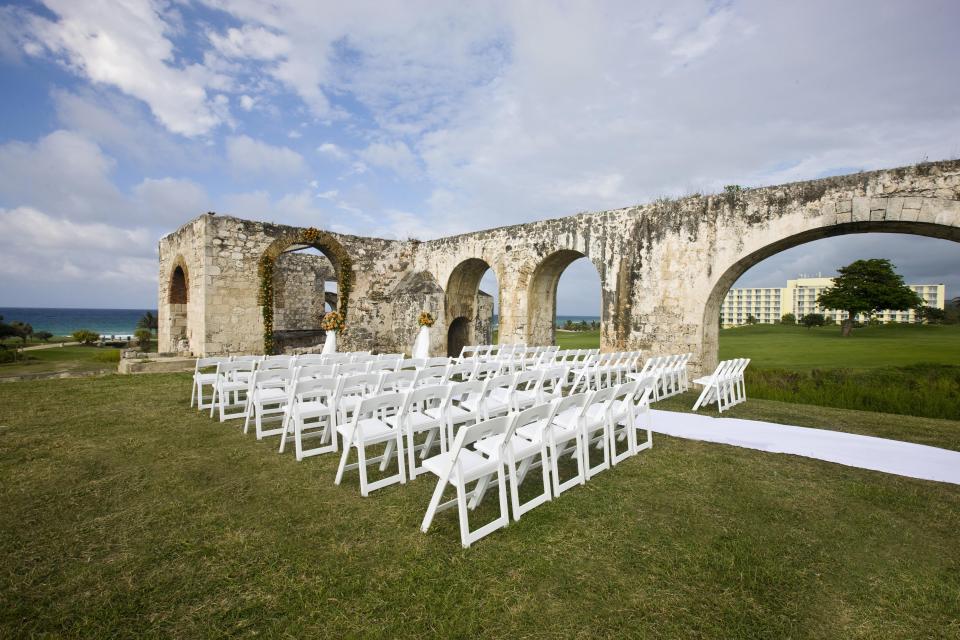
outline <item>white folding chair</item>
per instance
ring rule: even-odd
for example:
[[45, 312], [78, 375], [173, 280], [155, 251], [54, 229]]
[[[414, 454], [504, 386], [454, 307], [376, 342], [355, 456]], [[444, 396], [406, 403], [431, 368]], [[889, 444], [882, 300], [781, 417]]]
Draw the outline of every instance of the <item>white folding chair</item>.
[[545, 371], [540, 369], [529, 369], [515, 374], [514, 385], [511, 393], [506, 398], [512, 401], [511, 410], [519, 411], [543, 402], [542, 384], [544, 379]]
[[727, 361], [721, 361], [711, 375], [701, 377], [694, 380], [694, 384], [703, 386], [701, 393], [693, 406], [693, 411], [697, 411], [700, 407], [717, 401], [719, 411], [722, 412], [723, 408], [722, 393], [726, 388], [726, 374], [736, 365], [736, 361], [732, 360]]
[[[355, 468], [359, 470], [361, 495], [367, 497], [369, 492], [398, 482], [402, 484], [406, 483], [406, 477], [402, 431], [397, 425], [385, 420], [389, 416], [397, 416], [403, 406], [404, 393], [389, 393], [362, 399], [354, 412], [350, 423], [337, 425], [337, 432], [343, 439], [343, 449], [335, 480], [336, 486], [341, 483], [345, 471]], [[391, 460], [394, 447], [398, 464], [398, 473], [370, 482], [368, 478], [368, 466], [380, 462], [381, 471], [385, 470]], [[386, 445], [383, 455], [367, 458], [366, 447], [380, 444]], [[351, 450], [357, 450], [358, 463], [348, 464]]]
[[[192, 389], [190, 405], [192, 408], [196, 400], [198, 410], [207, 410], [211, 408], [214, 402], [214, 398], [213, 394], [217, 377], [217, 373], [216, 368], [219, 363], [229, 361], [229, 357], [212, 357], [208, 358], [199, 358], [196, 360], [192, 383]], [[211, 396], [205, 401], [203, 390], [204, 385], [210, 387]]]
[[[638, 389], [638, 384], [635, 380], [615, 386], [614, 393], [608, 405], [607, 414], [610, 455], [610, 465], [615, 465], [636, 453], [636, 425], [634, 400]], [[623, 443], [625, 446], [622, 452], [618, 452], [618, 443]]]
[[390, 371], [382, 373], [378, 393], [386, 393], [395, 391], [404, 392], [413, 389], [417, 376], [418, 371], [410, 370], [402, 370]]
[[[612, 400], [616, 391], [616, 387], [608, 387], [595, 391], [591, 394], [581, 420], [581, 435], [583, 439], [584, 471], [587, 480], [610, 467], [608, 406]], [[594, 447], [602, 452], [602, 461], [596, 465], [591, 465], [590, 458], [590, 450]]]
[[[442, 406], [450, 392], [450, 385], [433, 385], [420, 387], [407, 393], [403, 406], [398, 416], [384, 418], [387, 422], [400, 428], [406, 439], [407, 467], [408, 476], [413, 481], [425, 468], [416, 462], [416, 453], [419, 452], [421, 461], [426, 459], [435, 443], [439, 445], [440, 452], [447, 451], [446, 426], [442, 417], [437, 410]], [[426, 433], [424, 443], [417, 444], [417, 438]], [[434, 409], [432, 416], [428, 410]]]
[[[590, 397], [590, 393], [579, 393], [555, 399], [554, 417], [552, 421], [527, 425], [517, 429], [518, 434], [531, 440], [540, 441], [545, 450], [545, 457], [549, 460], [552, 480], [552, 493], [554, 497], [574, 486], [584, 484], [586, 480], [584, 463], [585, 455], [581, 424]], [[559, 464], [561, 457], [572, 451], [577, 470], [574, 476], [565, 481], [561, 481]]]
[[[288, 409], [281, 436], [279, 452], [283, 454], [291, 429], [295, 447], [296, 459], [300, 462], [303, 458], [339, 450], [334, 430], [336, 419], [334, 401], [337, 396], [340, 379], [332, 378], [302, 378], [293, 385], [288, 402]], [[304, 447], [304, 440], [319, 437], [320, 445], [309, 449]]]
[[[499, 459], [491, 459], [468, 447], [479, 440], [506, 433], [513, 417], [503, 416], [465, 427], [460, 430], [449, 451], [427, 459], [422, 466], [439, 478], [421, 525], [421, 531], [427, 533], [437, 512], [454, 506], [458, 507], [461, 543], [464, 548], [470, 547], [472, 543], [509, 524], [509, 513], [503, 464]], [[470, 530], [468, 501], [476, 494], [477, 489], [467, 490], [471, 482], [479, 483], [491, 474], [497, 474], [499, 517], [475, 530]], [[443, 493], [448, 485], [453, 485], [457, 493], [456, 498], [442, 503]]]
[[449, 365], [442, 365], [440, 366], [426, 366], [418, 370], [414, 382], [414, 387], [438, 385], [443, 384], [447, 381], [448, 377], [447, 373]]
[[[552, 422], [558, 401], [549, 404], [536, 406], [514, 414], [508, 430], [503, 436], [496, 435], [477, 441], [474, 447], [492, 459], [498, 459], [506, 465], [510, 480], [512, 511], [515, 520], [519, 520], [522, 514], [552, 499], [547, 454], [547, 449], [541, 439], [543, 432], [542, 425]], [[522, 504], [519, 497], [520, 487], [537, 458], [541, 468], [542, 491]], [[481, 480], [474, 503], [480, 503], [488, 480]], [[530, 439], [518, 434], [517, 430], [526, 427], [534, 427], [524, 431], [535, 437]]]
[[221, 362], [217, 367], [213, 396], [210, 407], [210, 417], [213, 417], [215, 410], [219, 410], [219, 421], [223, 422], [229, 419], [245, 417], [248, 397], [250, 376], [252, 376], [256, 361], [247, 361], [237, 361]]
[[467, 410], [480, 413], [480, 419], [487, 419], [509, 413], [514, 405], [512, 396], [516, 377], [513, 373], [491, 377], [486, 380], [482, 390], [479, 394], [471, 394], [460, 401], [459, 406]]
[[[249, 387], [247, 408], [243, 433], [247, 433], [251, 416], [254, 420], [256, 440], [261, 440], [264, 436], [278, 435], [284, 432], [289, 391], [288, 387], [292, 379], [292, 373], [287, 369], [260, 369], [255, 371]], [[264, 429], [264, 423], [280, 422], [274, 428]]]
[[476, 380], [469, 380], [462, 382], [449, 384], [450, 390], [444, 402], [436, 409], [431, 408], [426, 410], [428, 414], [443, 421], [447, 430], [447, 441], [452, 442], [456, 436], [457, 428], [465, 425], [474, 423], [482, 420], [482, 414], [479, 407], [469, 408], [470, 400], [480, 398], [484, 391], [487, 382]]

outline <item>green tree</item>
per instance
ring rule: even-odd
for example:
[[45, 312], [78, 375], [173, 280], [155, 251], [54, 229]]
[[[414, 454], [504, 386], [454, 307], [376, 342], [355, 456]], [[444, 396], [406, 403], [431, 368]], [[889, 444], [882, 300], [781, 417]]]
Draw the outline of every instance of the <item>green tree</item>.
[[791, 313], [787, 313], [782, 316], [781, 321], [782, 324], [788, 324], [792, 325], [796, 324], [796, 318], [795, 314]]
[[564, 324], [564, 328], [569, 331], [573, 331], [573, 322], [571, 319], [567, 319]]
[[52, 333], [45, 331], [40, 331], [33, 334], [35, 338], [44, 341], [42, 342], [47, 342], [50, 338], [54, 337]]
[[72, 333], [73, 340], [82, 344], [91, 344], [98, 341], [100, 337], [98, 333], [87, 329], [80, 329]]
[[751, 325], [757, 324], [757, 318], [755, 318], [752, 314], [748, 314], [746, 318], [746, 324]]
[[137, 344], [140, 350], [144, 352], [148, 351], [150, 347], [152, 336], [152, 331], [148, 328], [138, 328], [134, 333], [137, 340]]
[[922, 306], [917, 308], [916, 317], [918, 322], [924, 322], [928, 324], [940, 324], [944, 322], [946, 318], [946, 311], [937, 307], [927, 306]]
[[808, 329], [815, 326], [824, 326], [826, 322], [824, 315], [816, 313], [805, 314], [801, 319], [801, 324]]
[[818, 305], [823, 308], [848, 312], [848, 317], [841, 325], [842, 336], [850, 336], [855, 319], [858, 314], [872, 314], [884, 310], [908, 310], [923, 304], [923, 300], [911, 289], [904, 284], [902, 276], [896, 273], [891, 262], [886, 259], [859, 260], [838, 269], [839, 276], [835, 278], [832, 286], [824, 290], [817, 298]]
[[156, 316], [151, 311], [147, 311], [139, 320], [137, 324], [137, 328], [140, 329], [156, 330], [158, 327], [158, 321]]
[[15, 336], [20, 338], [22, 342], [21, 346], [25, 346], [27, 341], [33, 334], [33, 329], [30, 324], [17, 321], [13, 321], [10, 326], [15, 330]]

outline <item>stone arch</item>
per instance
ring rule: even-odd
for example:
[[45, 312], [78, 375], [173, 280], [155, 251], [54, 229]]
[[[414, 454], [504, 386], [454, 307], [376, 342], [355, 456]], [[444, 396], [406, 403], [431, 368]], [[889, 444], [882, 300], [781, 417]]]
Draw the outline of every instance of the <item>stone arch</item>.
[[183, 255], [179, 255], [174, 259], [168, 282], [168, 294], [167, 298], [168, 308], [167, 326], [168, 334], [175, 345], [180, 339], [187, 338], [188, 324], [189, 280], [189, 272]]
[[275, 263], [283, 253], [313, 247], [322, 253], [330, 262], [336, 275], [338, 290], [336, 296], [337, 309], [347, 320], [349, 307], [349, 298], [353, 282], [352, 261], [345, 247], [330, 233], [312, 228], [306, 229], [294, 229], [279, 236], [264, 250], [259, 261], [259, 297], [264, 323], [264, 351], [269, 353], [274, 351], [274, 329], [273, 325], [274, 293], [273, 277]]
[[525, 341], [530, 345], [554, 345], [556, 336], [556, 300], [558, 284], [563, 273], [570, 264], [578, 259], [588, 257], [583, 253], [573, 249], [560, 249], [550, 254], [535, 267], [529, 281], [527, 293], [527, 317]]
[[[477, 331], [473, 321], [477, 314], [479, 286], [481, 280], [485, 272], [492, 268], [490, 264], [481, 258], [472, 257], [463, 260], [453, 269], [448, 279], [444, 297], [445, 317], [448, 330], [448, 353], [452, 347], [450, 343], [451, 337], [455, 337], [458, 341], [463, 340], [463, 344], [477, 344]], [[453, 334], [454, 325], [459, 320], [465, 320], [467, 329], [457, 328], [461, 333]]]
[[447, 332], [447, 355], [451, 357], [456, 357], [460, 355], [463, 347], [473, 343], [471, 339], [471, 329], [472, 322], [464, 316], [457, 316], [449, 325]]
[[718, 360], [719, 318], [720, 307], [729, 289], [749, 268], [778, 253], [796, 246], [820, 239], [850, 234], [875, 232], [908, 234], [952, 240], [960, 243], [960, 218], [956, 225], [909, 221], [885, 221], [879, 220], [842, 223], [805, 230], [773, 241], [753, 251], [726, 268], [713, 284], [705, 305], [702, 320], [703, 333], [702, 346], [702, 370], [706, 372], [715, 369]]

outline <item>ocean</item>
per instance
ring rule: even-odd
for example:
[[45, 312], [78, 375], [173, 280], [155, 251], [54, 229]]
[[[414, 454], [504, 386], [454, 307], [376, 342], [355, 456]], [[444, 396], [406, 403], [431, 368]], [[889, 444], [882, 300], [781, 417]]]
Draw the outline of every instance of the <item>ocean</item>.
[[[132, 335], [138, 321], [148, 309], [87, 309], [61, 308], [12, 308], [0, 307], [0, 314], [5, 322], [20, 321], [30, 324], [35, 331], [47, 331], [55, 335], [68, 335], [79, 329], [87, 329], [103, 335]], [[598, 316], [557, 315], [557, 326], [562, 327], [568, 319], [574, 322], [584, 321], [588, 322], [601, 320]], [[497, 315], [493, 318], [495, 328], [500, 323]], [[156, 316], [156, 309], [149, 309]]]
[[[556, 326], [561, 329], [568, 319], [574, 323], [578, 323], [582, 321], [589, 323], [594, 321], [599, 322], [601, 318], [598, 316], [565, 315], [556, 315]], [[493, 324], [494, 328], [499, 327], [499, 318], [496, 313], [493, 317]]]
[[79, 329], [87, 329], [103, 335], [129, 335], [133, 333], [140, 318], [148, 311], [157, 314], [156, 309], [86, 309], [64, 308], [12, 308], [0, 307], [0, 314], [5, 322], [19, 321], [30, 324], [35, 331], [47, 331], [55, 335], [68, 335]]

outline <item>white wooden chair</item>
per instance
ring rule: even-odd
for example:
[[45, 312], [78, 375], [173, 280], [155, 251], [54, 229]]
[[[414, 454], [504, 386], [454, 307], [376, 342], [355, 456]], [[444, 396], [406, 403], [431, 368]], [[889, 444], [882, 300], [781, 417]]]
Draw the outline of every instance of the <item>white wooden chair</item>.
[[516, 378], [515, 374], [505, 374], [487, 378], [480, 394], [469, 394], [461, 399], [459, 403], [460, 407], [472, 412], [478, 412], [481, 420], [509, 413], [513, 406], [513, 394]]
[[[438, 481], [421, 524], [421, 531], [427, 533], [437, 512], [454, 506], [458, 508], [461, 543], [464, 548], [470, 547], [472, 543], [509, 524], [509, 506], [503, 465], [499, 459], [490, 459], [469, 447], [477, 441], [506, 433], [512, 420], [512, 416], [503, 416], [465, 427], [460, 430], [449, 451], [427, 459], [423, 465], [426, 470], [437, 476]], [[499, 503], [499, 517], [475, 530], [470, 530], [468, 501], [474, 497], [478, 489], [468, 489], [469, 483], [478, 483], [492, 474], [496, 474]], [[457, 494], [457, 498], [441, 503], [447, 485], [454, 485]]]
[[511, 411], [519, 411], [528, 408], [537, 404], [543, 403], [542, 385], [544, 377], [545, 371], [541, 369], [529, 369], [517, 373], [515, 377], [513, 390], [509, 395], [504, 397], [509, 400], [512, 399]]
[[652, 416], [650, 410], [650, 401], [652, 393], [652, 386], [638, 382], [637, 390], [633, 399], [634, 406], [633, 410], [634, 418], [634, 427], [637, 432], [641, 431], [645, 432], [645, 440], [641, 442], [636, 435], [634, 440], [635, 446], [634, 452], [637, 453], [644, 450], [652, 448], [653, 444], [652, 427]]
[[[359, 470], [361, 495], [367, 497], [371, 491], [397, 483], [406, 484], [405, 460], [402, 429], [385, 418], [398, 415], [404, 403], [404, 393], [390, 393], [362, 399], [354, 413], [350, 423], [337, 425], [337, 432], [343, 440], [343, 449], [335, 480], [336, 485], [341, 484], [345, 471], [355, 469]], [[391, 460], [394, 447], [398, 464], [398, 473], [371, 482], [368, 478], [368, 466], [380, 462], [381, 470], [385, 470]], [[382, 455], [368, 458], [366, 448], [378, 444], [388, 445]], [[357, 463], [347, 464], [352, 450], [356, 450], [358, 459]]]
[[486, 385], [486, 381], [472, 380], [449, 384], [450, 390], [445, 400], [440, 407], [425, 409], [428, 414], [443, 421], [447, 430], [446, 440], [451, 443], [455, 438], [458, 427], [475, 423], [482, 420], [482, 414], [478, 405], [473, 408], [469, 407], [471, 399], [479, 399], [483, 393]]
[[426, 366], [418, 370], [414, 382], [414, 387], [429, 386], [441, 384], [446, 384], [448, 377], [448, 370], [451, 365], [441, 365], [439, 366]]
[[[607, 414], [610, 455], [610, 464], [614, 465], [631, 456], [636, 454], [636, 436], [635, 399], [638, 389], [638, 382], [630, 381], [616, 386], [613, 396], [608, 405]], [[624, 443], [625, 447], [622, 452], [618, 453], [618, 443]]]
[[[435, 443], [441, 452], [447, 451], [447, 431], [445, 423], [437, 410], [443, 405], [450, 392], [450, 385], [434, 385], [420, 387], [407, 393], [403, 406], [398, 416], [384, 418], [390, 424], [398, 426], [406, 438], [407, 468], [408, 477], [413, 481], [425, 468], [417, 463], [416, 455], [419, 451], [421, 461], [426, 460]], [[425, 435], [424, 442], [417, 444], [417, 438]], [[434, 410], [431, 415], [430, 409]]]
[[707, 404], [716, 403], [719, 413], [746, 400], [745, 387], [743, 380], [745, 368], [749, 363], [749, 359], [737, 359], [720, 362], [712, 375], [694, 379], [694, 383], [704, 387], [693, 408], [694, 411]]
[[[585, 462], [586, 458], [581, 426], [590, 395], [589, 393], [579, 393], [555, 399], [554, 419], [550, 422], [538, 423], [517, 428], [517, 433], [532, 440], [539, 440], [546, 450], [545, 455], [549, 461], [552, 481], [552, 495], [555, 497], [574, 486], [586, 483]], [[561, 481], [559, 465], [561, 457], [572, 452], [577, 469], [577, 474], [565, 481]], [[533, 432], [537, 429], [541, 430], [538, 435]]]
[[246, 413], [250, 378], [253, 374], [256, 361], [230, 361], [217, 364], [216, 379], [210, 409], [210, 418], [214, 416], [215, 410], [219, 411], [219, 421], [223, 422], [229, 419], [244, 417]]
[[[217, 373], [216, 369], [218, 364], [229, 361], [229, 357], [210, 357], [208, 358], [198, 358], [195, 364], [195, 368], [193, 376], [190, 406], [193, 407], [196, 400], [198, 410], [207, 410], [211, 409], [214, 402], [214, 390], [217, 379]], [[203, 390], [205, 386], [210, 388], [210, 397], [205, 400], [204, 392]]]
[[362, 400], [376, 394], [380, 384], [380, 374], [354, 374], [356, 375], [340, 376], [341, 383], [334, 403], [337, 413], [336, 426], [347, 424]]
[[[338, 450], [338, 441], [334, 431], [336, 420], [336, 412], [334, 401], [337, 396], [340, 379], [331, 378], [302, 378], [293, 385], [288, 402], [288, 414], [284, 423], [280, 441], [279, 452], [284, 453], [286, 443], [291, 437], [294, 441], [296, 460], [300, 462], [304, 458]], [[319, 437], [320, 445], [309, 449], [304, 447], [304, 440]]]
[[[608, 404], [612, 401], [616, 391], [616, 387], [608, 387], [592, 392], [582, 416], [580, 427], [583, 441], [584, 471], [587, 480], [610, 467]], [[590, 458], [590, 450], [592, 446], [602, 451], [602, 461], [596, 465], [591, 465]]]
[[[288, 387], [292, 380], [292, 374], [287, 368], [283, 369], [260, 369], [254, 372], [248, 392], [248, 403], [245, 418], [244, 433], [248, 432], [250, 418], [254, 420], [256, 440], [260, 440], [267, 436], [283, 434], [286, 418], [289, 391]], [[274, 428], [265, 428], [265, 423], [273, 424], [279, 422]]]
[[418, 372], [414, 370], [391, 370], [386, 372], [382, 373], [378, 393], [399, 392], [404, 392], [413, 389], [417, 376]]
[[[515, 520], [519, 520], [524, 513], [552, 499], [547, 448], [541, 438], [543, 433], [542, 425], [552, 422], [558, 401], [549, 404], [536, 406], [514, 414], [508, 430], [503, 436], [493, 436], [477, 441], [474, 447], [492, 459], [498, 459], [506, 465], [510, 483], [512, 511]], [[543, 491], [524, 502], [520, 503], [520, 487], [535, 462], [539, 462]], [[482, 499], [488, 480], [482, 480], [473, 501], [478, 504]], [[532, 436], [532, 440], [516, 432], [525, 427], [534, 427], [524, 431]]]

